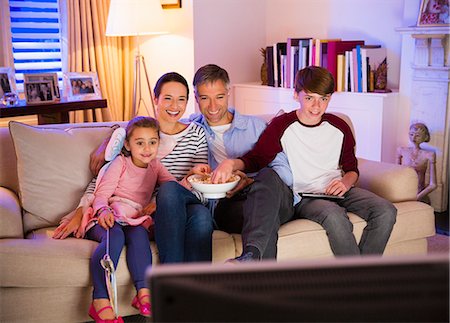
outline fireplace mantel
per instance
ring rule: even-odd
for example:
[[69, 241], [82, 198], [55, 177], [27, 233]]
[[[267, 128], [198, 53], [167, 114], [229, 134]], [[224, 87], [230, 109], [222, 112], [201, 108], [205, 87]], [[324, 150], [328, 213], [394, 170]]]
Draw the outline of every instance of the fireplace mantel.
[[401, 111], [409, 113], [410, 123], [421, 121], [426, 124], [430, 131], [431, 139], [428, 145], [424, 145], [424, 149], [433, 149], [436, 153], [437, 189], [430, 194], [431, 205], [439, 212], [448, 210], [448, 178], [450, 118], [449, 107], [449, 86], [450, 76], [449, 39], [450, 27], [417, 27], [399, 27], [395, 30], [402, 34], [401, 74], [400, 83], [400, 97]]

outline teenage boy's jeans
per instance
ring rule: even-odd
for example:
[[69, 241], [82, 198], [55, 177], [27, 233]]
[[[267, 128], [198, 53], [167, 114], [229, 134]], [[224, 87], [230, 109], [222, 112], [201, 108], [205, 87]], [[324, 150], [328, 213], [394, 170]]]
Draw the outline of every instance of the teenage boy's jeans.
[[[384, 199], [369, 191], [355, 187], [349, 190], [345, 195], [345, 199], [337, 202], [323, 199], [308, 198], [304, 198], [295, 207], [296, 218], [305, 218], [321, 224], [327, 233], [332, 251], [336, 255], [383, 254], [386, 245], [396, 221], [397, 210], [392, 203]], [[364, 230], [359, 245], [353, 234], [353, 226], [348, 217], [347, 212], [352, 212], [365, 220], [367, 224]]]
[[156, 202], [156, 211], [154, 219], [155, 225], [155, 239], [159, 253], [160, 263], [192, 262], [212, 261], [212, 243], [213, 223], [211, 214], [208, 208], [202, 204], [198, 198], [191, 192], [176, 182], [170, 181], [161, 185], [158, 192]]

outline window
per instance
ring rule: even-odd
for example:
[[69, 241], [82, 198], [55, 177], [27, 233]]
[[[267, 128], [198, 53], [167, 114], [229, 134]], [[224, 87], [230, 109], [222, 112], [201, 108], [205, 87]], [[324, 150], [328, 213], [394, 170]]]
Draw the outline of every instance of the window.
[[11, 23], [12, 44], [16, 82], [18, 91], [23, 91], [23, 73], [42, 73], [57, 72], [60, 84], [62, 81], [62, 62], [60, 33], [61, 35], [59, 5], [58, 0], [9, 0]]

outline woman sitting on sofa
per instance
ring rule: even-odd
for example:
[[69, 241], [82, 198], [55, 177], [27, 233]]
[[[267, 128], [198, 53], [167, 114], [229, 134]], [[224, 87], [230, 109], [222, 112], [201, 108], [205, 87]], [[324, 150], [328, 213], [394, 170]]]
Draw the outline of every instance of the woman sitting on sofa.
[[[157, 213], [153, 214], [155, 238], [159, 253], [159, 259], [161, 263], [212, 261], [212, 239], [213, 225], [210, 211], [194, 193], [175, 183], [167, 182], [160, 186], [156, 201], [157, 207], [152, 203], [144, 209], [144, 213], [151, 214], [155, 209]], [[186, 124], [179, 121], [185, 111], [189, 95], [189, 89], [188, 84], [184, 77], [177, 73], [171, 72], [161, 76], [157, 82], [154, 89], [155, 104], [157, 108], [157, 119], [160, 125], [160, 134], [161, 138], [158, 155], [162, 163], [177, 180], [187, 176], [194, 165], [208, 163], [208, 151], [205, 133], [202, 127], [194, 123]], [[80, 224], [66, 217], [54, 233], [54, 238], [64, 239], [71, 234], [80, 236]], [[109, 138], [91, 155], [91, 169], [94, 174], [98, 173], [105, 161], [105, 151]]]

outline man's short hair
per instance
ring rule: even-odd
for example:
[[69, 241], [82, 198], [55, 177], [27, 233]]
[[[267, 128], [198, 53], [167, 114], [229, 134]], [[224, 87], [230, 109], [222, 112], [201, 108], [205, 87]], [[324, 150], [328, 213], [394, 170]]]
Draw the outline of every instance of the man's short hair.
[[229, 87], [230, 81], [227, 71], [217, 65], [213, 64], [208, 64], [198, 69], [194, 76], [193, 84], [195, 89], [200, 85], [206, 83], [213, 83], [220, 80], [224, 83], [227, 88]]
[[303, 90], [310, 93], [316, 93], [322, 95], [328, 95], [333, 93], [335, 84], [334, 79], [331, 73], [326, 69], [321, 67], [315, 66], [309, 66], [298, 71], [295, 78], [295, 92], [298, 93]]

